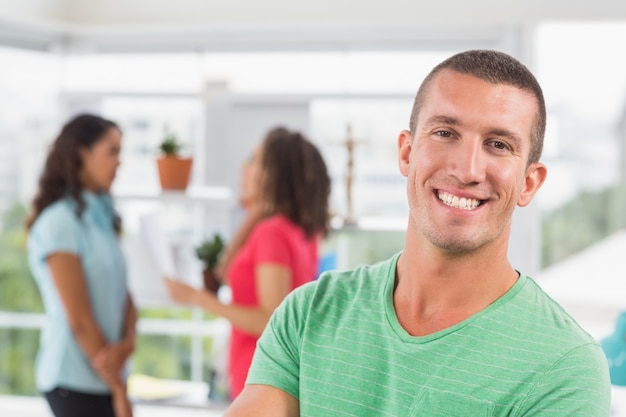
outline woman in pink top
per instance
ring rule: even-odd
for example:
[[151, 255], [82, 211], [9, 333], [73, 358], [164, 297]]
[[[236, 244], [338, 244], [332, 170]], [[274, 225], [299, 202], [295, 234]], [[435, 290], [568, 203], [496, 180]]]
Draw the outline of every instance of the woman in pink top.
[[318, 268], [318, 247], [320, 240], [327, 231], [329, 222], [328, 201], [330, 193], [330, 180], [324, 160], [316, 147], [301, 134], [282, 128], [277, 128], [270, 131], [249, 162], [244, 173], [242, 196], [248, 210], [248, 217], [225, 254], [224, 261], [217, 272], [223, 272], [232, 290], [232, 304], [222, 304], [215, 295], [207, 291], [195, 289], [178, 281], [168, 280], [170, 294], [175, 301], [199, 306], [212, 313], [227, 318], [232, 325], [229, 366], [231, 397], [235, 398], [243, 388], [258, 338], [267, 324], [272, 313], [289, 292], [301, 285], [314, 279]]

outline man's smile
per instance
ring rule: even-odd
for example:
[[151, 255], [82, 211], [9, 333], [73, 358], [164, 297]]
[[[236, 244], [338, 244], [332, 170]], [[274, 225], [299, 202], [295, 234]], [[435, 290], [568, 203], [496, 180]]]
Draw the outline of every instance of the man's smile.
[[465, 210], [472, 210], [478, 207], [478, 206], [485, 201], [472, 198], [460, 197], [441, 190], [437, 190], [437, 197], [446, 205], [450, 207]]

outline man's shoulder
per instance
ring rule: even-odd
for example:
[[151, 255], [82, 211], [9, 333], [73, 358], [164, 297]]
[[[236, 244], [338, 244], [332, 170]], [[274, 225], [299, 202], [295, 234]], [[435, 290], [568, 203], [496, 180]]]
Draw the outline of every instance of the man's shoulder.
[[581, 345], [598, 343], [573, 317], [554, 300], [530, 277], [526, 276], [526, 282], [517, 301], [516, 310], [512, 310], [511, 314], [516, 314], [518, 325], [522, 325], [534, 333], [544, 335], [548, 339], [554, 340], [565, 349], [572, 349]]

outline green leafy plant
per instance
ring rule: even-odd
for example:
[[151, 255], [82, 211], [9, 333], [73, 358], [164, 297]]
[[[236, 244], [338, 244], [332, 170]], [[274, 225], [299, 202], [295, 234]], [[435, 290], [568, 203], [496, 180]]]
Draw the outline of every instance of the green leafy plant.
[[166, 130], [165, 136], [162, 142], [160, 143], [159, 148], [162, 154], [166, 156], [177, 156], [180, 152], [182, 145], [179, 141], [177, 135], [173, 133]]
[[215, 234], [212, 239], [208, 239], [203, 242], [195, 249], [198, 259], [202, 261], [204, 265], [204, 270], [212, 270], [216, 267], [221, 253], [225, 246], [224, 242], [222, 238], [219, 234]]

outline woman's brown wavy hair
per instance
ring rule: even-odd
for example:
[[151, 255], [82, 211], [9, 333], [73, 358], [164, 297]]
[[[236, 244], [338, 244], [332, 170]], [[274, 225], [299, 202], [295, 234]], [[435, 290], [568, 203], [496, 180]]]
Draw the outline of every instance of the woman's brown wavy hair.
[[[39, 180], [38, 189], [32, 204], [32, 211], [26, 222], [26, 228], [30, 229], [41, 213], [49, 206], [58, 200], [68, 195], [77, 202], [77, 216], [81, 216], [85, 208], [85, 203], [81, 195], [84, 186], [80, 181], [79, 175], [82, 168], [82, 160], [80, 154], [80, 150], [85, 148], [89, 149], [96, 143], [111, 129], [120, 129], [116, 123], [96, 115], [82, 114], [71, 119], [62, 127], [61, 131], [50, 147], [41, 176]], [[118, 234], [121, 229], [121, 222], [119, 216], [115, 215], [113, 227]]]
[[261, 147], [261, 167], [262, 172], [261, 189], [261, 195], [271, 214], [282, 214], [301, 227], [309, 238], [317, 234], [325, 234], [329, 228], [329, 200], [331, 185], [327, 167], [318, 149], [302, 133], [290, 131], [283, 127], [278, 127], [269, 131], [264, 140]]

